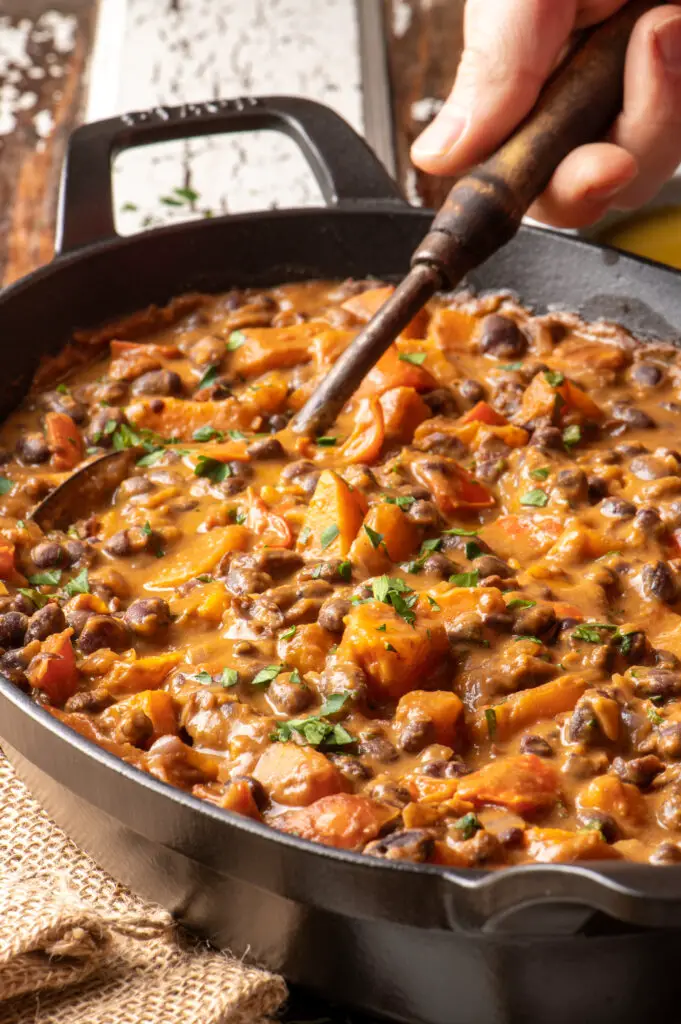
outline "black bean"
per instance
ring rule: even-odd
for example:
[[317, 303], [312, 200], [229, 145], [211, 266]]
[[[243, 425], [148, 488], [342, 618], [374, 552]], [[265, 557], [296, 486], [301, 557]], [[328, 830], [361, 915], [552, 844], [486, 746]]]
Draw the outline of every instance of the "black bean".
[[299, 460], [288, 464], [281, 470], [281, 478], [285, 480], [294, 480], [299, 476], [308, 474], [317, 470], [317, 468], [314, 463], [308, 460]]
[[568, 735], [570, 742], [579, 742], [588, 744], [598, 739], [602, 733], [590, 702], [581, 697], [575, 707], [568, 724]]
[[659, 367], [652, 363], [640, 362], [633, 365], [630, 372], [633, 380], [638, 384], [647, 387], [655, 387], [659, 385], [663, 378], [663, 372]]
[[35, 465], [43, 463], [49, 460], [50, 456], [50, 450], [46, 440], [41, 433], [30, 433], [21, 437], [16, 446], [18, 456], [25, 463], [29, 465]]
[[108, 648], [115, 651], [124, 650], [130, 646], [130, 632], [126, 624], [121, 620], [108, 615], [94, 614], [87, 618], [78, 638], [78, 644], [81, 651], [85, 654], [89, 654], [101, 648]]
[[279, 712], [289, 715], [296, 715], [307, 709], [314, 700], [314, 695], [310, 688], [300, 683], [292, 682], [287, 674], [282, 674], [272, 681], [267, 690], [268, 699]]
[[681, 789], [677, 785], [669, 794], [662, 803], [658, 812], [658, 821], [664, 827], [675, 831], [681, 828]]
[[63, 708], [68, 712], [79, 712], [86, 711], [95, 713], [101, 711], [115, 703], [115, 698], [105, 687], [98, 687], [91, 691], [83, 691], [75, 694], [67, 699]]
[[261, 460], [280, 459], [285, 457], [286, 453], [280, 441], [275, 437], [270, 437], [255, 440], [248, 445], [246, 450], [248, 455], [255, 460]]
[[422, 863], [429, 860], [434, 849], [434, 839], [432, 834], [420, 829], [401, 829], [381, 839], [372, 841], [365, 847], [364, 854], [389, 860], [405, 860], [416, 863]]
[[266, 572], [275, 579], [290, 575], [303, 565], [303, 557], [297, 552], [282, 548], [265, 548], [260, 551], [254, 552], [251, 557], [255, 557], [255, 567]]
[[385, 803], [397, 807], [403, 807], [411, 801], [411, 797], [409, 791], [398, 783], [389, 779], [384, 776], [379, 776], [370, 786], [368, 790], [368, 795], [373, 799], [381, 803]]
[[441, 430], [435, 430], [420, 440], [419, 447], [422, 451], [455, 458], [462, 456], [466, 452], [466, 447], [463, 442], [453, 435]]
[[325, 696], [346, 691], [351, 695], [355, 702], [359, 702], [365, 699], [367, 694], [367, 678], [362, 668], [354, 663], [334, 663], [326, 667], [320, 678], [320, 686]]
[[681, 757], [681, 723], [675, 722], [660, 727], [657, 733], [656, 744], [658, 752], [664, 757], [673, 758]]
[[112, 555], [123, 556], [147, 550], [159, 549], [161, 539], [158, 533], [154, 531], [149, 532], [139, 527], [130, 527], [115, 534], [108, 540], [105, 546], [105, 550]]
[[649, 859], [649, 863], [657, 865], [663, 865], [678, 864], [681, 860], [681, 848], [676, 844], [668, 840], [660, 843], [653, 852]]
[[458, 383], [457, 389], [459, 395], [463, 401], [471, 406], [484, 399], [485, 395], [484, 387], [477, 381], [472, 379], [465, 379]]
[[243, 491], [249, 485], [245, 475], [240, 473], [234, 474], [234, 473], [219, 483], [219, 491], [226, 497], [231, 497]]
[[641, 429], [648, 429], [656, 426], [655, 421], [645, 412], [624, 402], [617, 402], [613, 404], [611, 412], [614, 419], [633, 427]]
[[398, 752], [391, 742], [380, 732], [366, 733], [360, 737], [360, 753], [383, 763], [388, 763], [397, 760], [398, 756]]
[[133, 601], [126, 611], [124, 617], [126, 623], [135, 634], [146, 637], [151, 637], [161, 633], [170, 626], [171, 618], [169, 606], [165, 600], [158, 598], [142, 598]]
[[107, 407], [95, 410], [91, 417], [86, 436], [88, 442], [92, 445], [98, 445], [102, 447], [108, 447], [112, 445], [113, 430], [108, 426], [112, 423], [119, 425], [125, 421], [123, 410], [117, 407]]
[[42, 569], [66, 564], [67, 557], [63, 547], [57, 541], [44, 541], [35, 546], [31, 551], [31, 557], [36, 567]]
[[261, 783], [252, 776], [246, 775], [236, 775], [231, 777], [231, 782], [242, 782], [247, 784], [256, 807], [261, 811], [265, 810], [269, 804], [269, 798], [266, 791]]
[[516, 615], [513, 633], [517, 635], [534, 636], [548, 639], [550, 635], [556, 632], [558, 627], [556, 613], [549, 604], [538, 604], [533, 607], [519, 609]]
[[373, 772], [371, 768], [363, 763], [359, 758], [344, 754], [331, 753], [327, 755], [332, 762], [338, 769], [346, 780], [352, 784], [359, 784], [373, 777]]
[[451, 575], [457, 572], [457, 566], [447, 556], [440, 552], [435, 552], [427, 557], [423, 564], [423, 571], [428, 574], [440, 576], [441, 578], [446, 579]]
[[337, 583], [348, 582], [348, 578], [346, 568], [347, 562], [341, 559], [330, 559], [327, 561], [311, 563], [300, 570], [298, 577], [301, 581], [311, 579], [319, 579], [331, 583]]
[[470, 773], [471, 769], [467, 766], [461, 757], [455, 756], [451, 760], [437, 759], [426, 762], [419, 767], [419, 773], [433, 778], [458, 778]]
[[319, 625], [333, 633], [341, 633], [345, 629], [343, 619], [351, 611], [351, 605], [350, 601], [342, 597], [329, 597], [322, 605], [320, 609], [318, 619]]
[[407, 517], [416, 524], [422, 527], [437, 530], [442, 526], [442, 518], [434, 502], [426, 500], [420, 500], [412, 504], [406, 512]]
[[630, 471], [639, 479], [647, 481], [660, 479], [672, 475], [672, 472], [662, 459], [651, 455], [635, 456], [631, 461], [629, 467]]
[[664, 529], [659, 512], [653, 508], [640, 508], [637, 512], [634, 518], [634, 524], [646, 534], [652, 536], [659, 535]]
[[63, 611], [59, 605], [54, 602], [49, 602], [43, 608], [36, 611], [31, 618], [25, 635], [26, 643], [36, 640], [44, 640], [51, 635], [63, 631], [66, 627], [66, 619]]
[[475, 475], [477, 479], [486, 483], [496, 483], [507, 469], [508, 465], [506, 458], [499, 453], [495, 453], [484, 458], [480, 449], [476, 458], [475, 471]]
[[645, 565], [642, 571], [641, 578], [644, 592], [647, 596], [656, 598], [666, 603], [671, 603], [677, 598], [677, 585], [668, 563], [659, 560], [657, 563]]
[[45, 392], [41, 397], [41, 401], [43, 405], [53, 412], [65, 414], [69, 416], [77, 424], [82, 423], [85, 418], [86, 411], [84, 405], [78, 401], [70, 394], [57, 391]]
[[492, 397], [492, 405], [496, 411], [508, 417], [513, 416], [518, 410], [521, 404], [525, 388], [523, 384], [511, 379], [502, 379], [495, 384]]
[[581, 812], [578, 816], [578, 822], [582, 828], [589, 829], [600, 832], [604, 840], [608, 843], [615, 843], [621, 836], [620, 831], [616, 821], [612, 816], [603, 812], [593, 809], [589, 809]]
[[642, 697], [667, 699], [681, 696], [681, 672], [663, 668], [649, 669], [644, 676], [639, 668], [633, 681], [636, 694]]
[[528, 346], [527, 338], [513, 320], [501, 315], [492, 314], [485, 317], [482, 323], [482, 332], [480, 342], [480, 350], [485, 353], [490, 354], [500, 359], [518, 358], [526, 353]]
[[278, 413], [270, 416], [267, 420], [267, 426], [271, 433], [275, 433], [286, 428], [290, 419], [291, 413]]
[[656, 755], [649, 754], [644, 756], [632, 759], [627, 761], [621, 757], [616, 757], [612, 763], [612, 770], [623, 782], [630, 783], [644, 789], [650, 786], [656, 776], [664, 770], [664, 764]]
[[628, 519], [633, 518], [636, 512], [636, 506], [631, 502], [621, 498], [609, 498], [601, 503], [599, 510], [601, 514], [609, 518], [616, 519]]
[[587, 495], [587, 483], [586, 474], [581, 469], [573, 468], [560, 470], [556, 475], [555, 480], [555, 486], [563, 492], [570, 501], [581, 501], [585, 499]]
[[504, 579], [511, 577], [513, 575], [513, 571], [509, 565], [504, 561], [496, 556], [489, 554], [484, 554], [474, 559], [474, 565], [481, 578], [494, 575]]
[[538, 448], [543, 451], [559, 450], [564, 447], [562, 435], [561, 431], [557, 428], [552, 426], [542, 424], [533, 431], [530, 443], [532, 446]]
[[608, 485], [607, 481], [600, 477], [592, 475], [587, 478], [587, 498], [590, 504], [596, 504], [604, 498], [608, 493]]
[[0, 647], [5, 648], [17, 648], [23, 645], [29, 623], [29, 619], [25, 614], [15, 611], [11, 611], [0, 615]]
[[443, 387], [427, 392], [421, 396], [430, 409], [433, 415], [440, 415], [453, 416], [457, 415], [458, 410], [455, 398], [452, 392], [447, 388]]
[[432, 720], [426, 716], [412, 715], [401, 729], [399, 736], [399, 745], [401, 749], [409, 753], [418, 753], [435, 742], [435, 729]]
[[230, 569], [225, 579], [225, 585], [232, 593], [240, 595], [262, 593], [271, 588], [273, 583], [272, 577], [268, 574], [254, 569], [241, 568], [237, 566]]
[[29, 659], [24, 655], [23, 650], [11, 650], [4, 653], [0, 656], [0, 673], [21, 690], [26, 693], [30, 692], [31, 687], [25, 672]]
[[546, 739], [537, 735], [526, 735], [522, 737], [520, 745], [521, 754], [534, 754], [541, 757], [551, 757], [554, 753], [553, 749]]
[[65, 614], [67, 623], [74, 631], [75, 636], [78, 637], [82, 631], [88, 619], [95, 614], [91, 609], [71, 607], [65, 606]]
[[134, 395], [173, 396], [180, 396], [183, 391], [183, 383], [181, 378], [176, 372], [168, 370], [154, 370], [143, 374], [134, 381], [131, 390]]
[[473, 541], [482, 553], [491, 553], [489, 545], [479, 537], [469, 537], [446, 533], [443, 537], [442, 549], [447, 552], [459, 552], [464, 553], [468, 544]]

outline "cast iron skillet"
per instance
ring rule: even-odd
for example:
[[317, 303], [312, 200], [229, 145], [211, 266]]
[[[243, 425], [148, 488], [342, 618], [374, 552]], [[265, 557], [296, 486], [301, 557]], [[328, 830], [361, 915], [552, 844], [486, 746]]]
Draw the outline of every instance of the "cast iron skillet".
[[[400, 1020], [437, 1024], [496, 1024], [503, 1021], [626, 1024], [672, 1005], [681, 950], [681, 868], [607, 862], [470, 871], [385, 862], [313, 845], [203, 803], [129, 766], [67, 729], [0, 677], [0, 732], [8, 758], [57, 822], [107, 870], [139, 892], [169, 907], [185, 924], [238, 954], [244, 953], [329, 997]], [[401, 275], [432, 216], [409, 206], [364, 142], [329, 109], [299, 98], [275, 98], [226, 101], [144, 112], [84, 127], [71, 140], [64, 172], [57, 257], [51, 264], [0, 293], [0, 336], [4, 348], [0, 414], [5, 416], [23, 394], [40, 355], [62, 346], [74, 328], [90, 327], [191, 290], [268, 285], [287, 280]], [[167, 139], [271, 127], [292, 135], [307, 157], [328, 205], [324, 209], [271, 211], [170, 226], [123, 240], [114, 230], [110, 170], [113, 153], [129, 147]], [[681, 341], [681, 274], [563, 235], [524, 227], [514, 241], [472, 276], [471, 284], [481, 290], [509, 288], [536, 308], [554, 304], [619, 321], [639, 335]]]

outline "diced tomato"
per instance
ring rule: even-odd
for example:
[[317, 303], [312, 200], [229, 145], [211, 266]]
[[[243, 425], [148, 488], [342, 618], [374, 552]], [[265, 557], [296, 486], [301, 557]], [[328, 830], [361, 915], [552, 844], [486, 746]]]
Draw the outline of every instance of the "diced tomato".
[[463, 509], [479, 509], [491, 507], [495, 502], [494, 496], [488, 489], [478, 482], [462, 467], [451, 458], [440, 456], [436, 459], [425, 456], [416, 458], [412, 461], [412, 471], [414, 476], [432, 495], [440, 511], [445, 515], [453, 514]]
[[76, 690], [78, 675], [71, 638], [74, 632], [71, 627], [60, 633], [51, 635], [42, 643], [40, 653], [33, 658], [26, 670], [26, 674], [32, 686], [45, 691], [53, 704], [63, 704]]
[[345, 463], [353, 463], [372, 464], [379, 456], [383, 445], [385, 434], [383, 411], [380, 403], [377, 398], [364, 399], [356, 417], [356, 424], [352, 433], [340, 448], [339, 452]]
[[504, 426], [508, 424], [508, 420], [502, 415], [498, 413], [485, 401], [480, 401], [459, 419], [459, 424], [465, 424], [475, 422], [481, 422], [491, 426]]
[[14, 557], [15, 555], [15, 545], [5, 538], [0, 537], [0, 579], [6, 580], [12, 577], [15, 571]]
[[47, 441], [52, 454], [53, 464], [57, 470], [68, 470], [74, 468], [84, 457], [85, 453], [83, 440], [81, 434], [72, 418], [64, 413], [49, 412], [45, 418], [45, 422]]

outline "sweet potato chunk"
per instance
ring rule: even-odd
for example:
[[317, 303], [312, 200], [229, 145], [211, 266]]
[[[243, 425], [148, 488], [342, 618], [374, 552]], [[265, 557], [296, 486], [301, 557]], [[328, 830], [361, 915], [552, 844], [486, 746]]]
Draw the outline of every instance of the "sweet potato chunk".
[[576, 832], [554, 828], [530, 828], [524, 832], [524, 845], [530, 860], [542, 863], [567, 863], [583, 860], [620, 859], [619, 853], [605, 842], [597, 830]]
[[174, 734], [178, 732], [173, 699], [167, 691], [158, 689], [139, 692], [126, 699], [119, 702], [108, 710], [114, 712], [118, 709], [129, 708], [140, 710], [149, 718], [153, 726], [152, 742], [163, 735]]
[[82, 435], [72, 418], [64, 413], [50, 412], [45, 416], [45, 426], [47, 442], [52, 453], [52, 461], [55, 468], [60, 471], [73, 469], [84, 458], [85, 450]]
[[508, 424], [508, 420], [502, 415], [497, 412], [485, 401], [480, 401], [461, 417], [458, 422], [461, 424], [466, 424], [476, 422], [484, 423], [490, 426], [503, 426]]
[[551, 384], [545, 373], [538, 373], [524, 393], [521, 405], [513, 419], [519, 424], [528, 423], [538, 418], [548, 417], [561, 424], [569, 413], [574, 418], [599, 422], [603, 417], [603, 411], [588, 395], [569, 380], [565, 380], [557, 386]]
[[419, 392], [428, 391], [437, 387], [437, 381], [429, 371], [423, 367], [401, 358], [402, 353], [396, 345], [391, 345], [370, 372], [368, 373], [358, 391], [358, 396], [379, 396], [389, 390], [399, 387], [409, 387]]
[[223, 527], [216, 527], [201, 534], [195, 534], [191, 543], [174, 554], [170, 553], [161, 560], [158, 567], [154, 566], [155, 571], [145, 583], [145, 589], [151, 591], [172, 589], [204, 573], [209, 573], [228, 552], [245, 550], [249, 540], [249, 530], [242, 526], [235, 525]]
[[584, 813], [592, 809], [611, 815], [620, 825], [639, 826], [645, 822], [647, 815], [647, 805], [644, 797], [636, 786], [622, 781], [614, 775], [601, 775], [590, 781], [578, 794], [576, 804]]
[[131, 694], [160, 687], [171, 670], [183, 660], [184, 654], [178, 650], [156, 655], [151, 655], [130, 661], [120, 658], [100, 681], [113, 695]]
[[379, 503], [370, 509], [350, 549], [349, 559], [355, 564], [362, 567], [372, 576], [390, 572], [394, 563], [405, 561], [414, 554], [419, 541], [419, 530], [398, 506], [385, 503]]
[[298, 537], [296, 548], [313, 557], [345, 557], [360, 527], [367, 506], [363, 495], [355, 488], [351, 488], [342, 477], [332, 470], [324, 470], [320, 476]]
[[321, 798], [305, 809], [286, 813], [270, 821], [274, 826], [283, 831], [336, 848], [352, 850], [362, 849], [366, 843], [377, 837], [385, 826], [398, 815], [397, 809], [374, 801], [367, 797], [359, 795], [339, 793]]
[[424, 682], [441, 662], [448, 649], [448, 643], [443, 624], [425, 615], [418, 615], [412, 626], [392, 608], [382, 602], [370, 601], [352, 609], [346, 620], [346, 627], [338, 653], [339, 662], [349, 661], [360, 665], [367, 675], [370, 691], [376, 700], [401, 697], [416, 685]]
[[[368, 290], [350, 297], [342, 304], [342, 308], [352, 313], [359, 319], [366, 322], [372, 318], [395, 290], [393, 284], [382, 287]], [[402, 336], [408, 338], [423, 338], [428, 322], [428, 312], [422, 308], [402, 331]]]
[[495, 499], [489, 490], [473, 478], [470, 473], [461, 466], [453, 459], [443, 456], [422, 455], [414, 458], [411, 463], [411, 470], [415, 479], [431, 493], [438, 508], [444, 515], [452, 515], [461, 510], [471, 510], [488, 508], [494, 505]]
[[362, 400], [357, 410], [354, 429], [338, 451], [345, 463], [355, 464], [360, 463], [369, 465], [377, 460], [383, 446], [385, 435], [385, 431], [382, 406], [376, 397], [372, 397]]
[[500, 805], [520, 814], [527, 813], [551, 807], [557, 800], [559, 793], [559, 780], [556, 771], [542, 759], [533, 754], [526, 754], [493, 761], [460, 780], [458, 794], [462, 799], [471, 801], [476, 808], [486, 804]]
[[281, 659], [291, 669], [297, 669], [301, 675], [309, 671], [319, 671], [335, 641], [334, 636], [317, 623], [297, 625], [295, 634], [288, 639], [280, 639], [278, 643], [278, 655]]
[[479, 535], [486, 541], [499, 557], [506, 559], [513, 558], [524, 564], [530, 563], [550, 549], [563, 531], [562, 520], [549, 516], [530, 513], [526, 514], [501, 516], [492, 522], [485, 525]]
[[330, 332], [328, 325], [322, 322], [309, 321], [280, 328], [262, 327], [246, 327], [240, 330], [244, 342], [232, 353], [230, 370], [233, 374], [246, 378], [257, 376], [274, 369], [286, 369], [310, 361], [312, 357], [312, 345], [316, 335]]
[[448, 691], [428, 691], [414, 690], [401, 697], [396, 710], [395, 721], [398, 728], [403, 728], [414, 720], [425, 720], [432, 723], [434, 742], [451, 747], [455, 746], [457, 726], [463, 712], [463, 704], [457, 695]]
[[310, 747], [300, 746], [291, 742], [281, 743], [272, 743], [260, 757], [253, 772], [254, 777], [262, 784], [270, 797], [277, 803], [289, 806], [305, 807], [326, 796], [340, 792], [344, 789], [343, 779], [337, 768], [321, 753]]
[[40, 653], [33, 658], [26, 670], [26, 674], [32, 686], [45, 692], [53, 704], [63, 704], [76, 690], [78, 675], [71, 638], [74, 632], [71, 627], [61, 632], [52, 635], [42, 642]]
[[437, 346], [445, 351], [466, 351], [471, 352], [477, 347], [476, 329], [479, 323], [478, 319], [468, 313], [455, 309], [440, 309], [435, 312], [431, 319], [429, 329], [429, 338], [432, 338]]
[[397, 387], [386, 392], [379, 398], [383, 413], [385, 436], [391, 440], [403, 443], [410, 443], [419, 424], [431, 416], [431, 410], [414, 388], [406, 387]]
[[[530, 725], [542, 720], [553, 719], [559, 714], [572, 710], [580, 697], [590, 685], [582, 678], [575, 675], [566, 675], [533, 688], [510, 694], [506, 700], [493, 708], [495, 726], [494, 737], [502, 742], [507, 740]], [[475, 713], [472, 725], [473, 733], [478, 741], [483, 742], [489, 738], [489, 721], [482, 709]]]
[[209, 427], [224, 431], [234, 428], [247, 428], [249, 424], [238, 402], [231, 397], [221, 401], [194, 401], [170, 397], [164, 397], [161, 402], [153, 398], [138, 399], [125, 409], [127, 420], [135, 426], [152, 430], [165, 438], [174, 437], [184, 441], [190, 441], [197, 429]]

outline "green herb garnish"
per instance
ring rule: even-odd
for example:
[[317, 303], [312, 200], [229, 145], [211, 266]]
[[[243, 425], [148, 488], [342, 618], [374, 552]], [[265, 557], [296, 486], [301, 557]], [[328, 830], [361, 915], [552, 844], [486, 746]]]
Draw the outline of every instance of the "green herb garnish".
[[293, 625], [287, 629], [287, 630], [280, 634], [280, 640], [288, 640], [294, 637], [296, 633], [297, 629], [296, 625]]
[[476, 570], [468, 573], [457, 573], [449, 577], [449, 583], [450, 583], [457, 587], [477, 587], [479, 583], [479, 571]]
[[83, 568], [80, 572], [69, 581], [64, 588], [64, 593], [69, 597], [79, 594], [83, 594], [91, 592], [90, 591], [88, 568]]
[[550, 473], [549, 467], [542, 467], [531, 471], [530, 476], [535, 479], [542, 480], [546, 480]]
[[7, 494], [13, 488], [14, 482], [4, 477], [0, 477], [0, 495]]
[[49, 599], [47, 596], [34, 589], [24, 588], [17, 588], [19, 593], [20, 593], [31, 601], [38, 610], [43, 607], [48, 603]]
[[582, 623], [573, 630], [571, 635], [577, 639], [596, 644], [604, 643], [601, 634], [602, 630], [616, 632], [618, 628], [614, 625], [594, 622], [592, 623]]
[[579, 444], [582, 438], [580, 425], [574, 424], [567, 427], [563, 430], [562, 437], [565, 447], [569, 449]]
[[192, 436], [193, 440], [201, 442], [207, 442], [212, 440], [223, 441], [225, 436], [224, 432], [207, 425], [197, 429]]
[[384, 502], [395, 505], [404, 510], [408, 509], [415, 503], [416, 499], [413, 496], [402, 495], [398, 496], [384, 496]]
[[277, 665], [270, 665], [259, 671], [252, 681], [252, 685], [257, 686], [268, 686], [280, 673], [284, 671], [284, 664], [279, 664]]
[[509, 611], [517, 608], [528, 608], [536, 606], [536, 601], [528, 599], [524, 599], [516, 598], [507, 603], [506, 607]]
[[372, 528], [365, 524], [363, 528], [371, 543], [373, 548], [377, 549], [382, 542], [383, 544], [383, 535], [372, 529]]
[[466, 840], [472, 838], [475, 833], [483, 827], [476, 814], [472, 812], [470, 812], [457, 820], [453, 823], [454, 827], [462, 833], [461, 839]]
[[427, 353], [419, 352], [413, 353], [399, 353], [399, 360], [418, 366], [421, 366], [425, 361], [427, 357]]
[[32, 586], [57, 586], [61, 579], [62, 573], [62, 569], [54, 569], [33, 575], [28, 578]]
[[497, 728], [497, 724], [496, 711], [492, 708], [487, 708], [484, 712], [488, 733], [489, 738], [493, 740], [496, 734]]
[[340, 530], [337, 524], [334, 523], [324, 529], [320, 536], [320, 545], [322, 550], [324, 550], [330, 546], [337, 538], [340, 534]]
[[323, 447], [332, 447], [336, 445], [338, 438], [331, 436], [321, 436], [316, 439], [317, 445]]
[[558, 387], [564, 383], [565, 379], [564, 374], [558, 371], [545, 370], [544, 373], [544, 377], [551, 387]]
[[226, 347], [228, 351], [235, 351], [241, 347], [247, 341], [245, 334], [239, 330], [235, 330], [230, 333], [227, 343], [226, 341]]
[[237, 685], [239, 681], [239, 676], [237, 670], [230, 668], [224, 668], [220, 678], [220, 683], [225, 688], [230, 688]]
[[200, 455], [193, 470], [194, 474], [200, 477], [205, 477], [216, 483], [222, 482], [232, 475], [232, 470], [228, 464], [204, 455]]
[[524, 506], [529, 506], [543, 508], [549, 503], [549, 496], [542, 489], [533, 489], [520, 497], [520, 504]]

